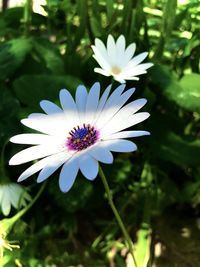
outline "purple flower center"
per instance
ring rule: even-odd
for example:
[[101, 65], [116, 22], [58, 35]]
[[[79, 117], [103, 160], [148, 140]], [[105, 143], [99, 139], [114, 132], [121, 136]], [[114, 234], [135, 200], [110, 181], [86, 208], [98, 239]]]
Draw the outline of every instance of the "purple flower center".
[[82, 128], [78, 126], [73, 128], [69, 133], [70, 136], [67, 138], [66, 145], [69, 148], [67, 149], [73, 150], [80, 151], [96, 143], [96, 142], [99, 138], [99, 133], [94, 127], [89, 125], [83, 124]]

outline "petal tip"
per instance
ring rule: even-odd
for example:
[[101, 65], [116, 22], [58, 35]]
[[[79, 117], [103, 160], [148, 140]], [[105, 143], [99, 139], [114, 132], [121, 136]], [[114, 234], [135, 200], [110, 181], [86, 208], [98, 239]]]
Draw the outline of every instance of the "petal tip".
[[15, 140], [14, 136], [10, 138], [9, 141], [10, 142], [15, 143], [15, 141], [13, 140]]
[[17, 182], [21, 182], [25, 179], [19, 177], [17, 180]]
[[15, 159], [15, 154], [9, 161], [8, 163], [10, 166], [14, 165], [18, 165], [19, 164]]

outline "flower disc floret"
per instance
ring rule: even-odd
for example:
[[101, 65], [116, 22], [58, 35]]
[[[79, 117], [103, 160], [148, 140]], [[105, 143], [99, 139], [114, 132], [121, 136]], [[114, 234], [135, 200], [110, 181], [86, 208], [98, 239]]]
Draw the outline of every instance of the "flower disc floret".
[[69, 136], [67, 141], [66, 144], [69, 150], [73, 150], [80, 151], [85, 149], [96, 143], [96, 142], [98, 139], [98, 131], [92, 126], [91, 128], [90, 124], [86, 125], [85, 122], [82, 127], [79, 127], [79, 126], [72, 128], [74, 129], [69, 132]]

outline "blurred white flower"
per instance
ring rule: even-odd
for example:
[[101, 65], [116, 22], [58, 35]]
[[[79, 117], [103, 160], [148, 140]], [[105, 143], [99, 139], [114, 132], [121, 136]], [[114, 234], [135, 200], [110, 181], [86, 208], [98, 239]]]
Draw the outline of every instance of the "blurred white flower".
[[107, 39], [107, 48], [104, 44], [100, 39], [96, 38], [95, 41], [95, 45], [91, 46], [93, 50], [94, 54], [93, 56], [100, 66], [102, 68], [95, 68], [94, 71], [101, 74], [105, 76], [113, 76], [113, 78], [121, 83], [125, 83], [126, 80], [139, 80], [138, 75], [145, 74], [147, 69], [154, 65], [151, 63], [147, 63], [139, 64], [147, 57], [148, 53], [146, 52], [141, 53], [136, 56], [134, 56], [136, 48], [136, 44], [132, 43], [126, 48], [126, 44], [125, 37], [121, 34], [115, 43], [115, 41], [112, 35], [109, 35]]
[[18, 209], [26, 205], [26, 201], [30, 201], [31, 199], [30, 195], [27, 193], [23, 187], [15, 183], [10, 182], [6, 183], [0, 184], [0, 208], [2, 212], [5, 216], [8, 216], [11, 210], [11, 206], [12, 206], [16, 209]]
[[13, 156], [8, 164], [12, 165], [16, 165], [42, 158], [22, 173], [17, 181], [22, 181], [40, 170], [37, 182], [42, 182], [63, 165], [59, 178], [59, 184], [61, 191], [66, 192], [70, 190], [80, 169], [83, 175], [89, 180], [94, 180], [98, 173], [98, 161], [109, 164], [113, 163], [113, 156], [111, 152], [129, 152], [134, 151], [138, 148], [134, 143], [124, 139], [145, 135], [149, 135], [149, 132], [136, 130], [124, 131], [123, 130], [143, 121], [149, 117], [149, 113], [145, 112], [134, 114], [146, 104], [146, 99], [139, 99], [124, 105], [131, 96], [135, 90], [132, 88], [124, 92], [125, 85], [121, 85], [114, 90], [110, 95], [111, 86], [108, 86], [100, 98], [100, 83], [95, 83], [89, 91], [89, 93], [83, 85], [78, 86], [76, 92], [75, 101], [69, 92], [65, 89], [60, 90], [60, 107], [49, 101], [45, 100], [41, 101], [40, 105], [46, 114], [40, 113], [33, 113], [27, 118], [21, 121], [24, 125], [43, 133], [41, 134], [21, 134], [13, 137], [9, 140], [14, 143], [35, 145], [20, 152]]

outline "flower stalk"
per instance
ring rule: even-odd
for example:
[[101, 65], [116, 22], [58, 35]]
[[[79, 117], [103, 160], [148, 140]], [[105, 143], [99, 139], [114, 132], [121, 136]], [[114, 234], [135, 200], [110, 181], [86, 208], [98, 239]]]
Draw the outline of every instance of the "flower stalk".
[[112, 194], [110, 189], [105, 175], [102, 168], [100, 166], [99, 168], [99, 174], [103, 183], [106, 193], [108, 201], [109, 204], [113, 212], [117, 222], [124, 236], [127, 243], [128, 247], [133, 259], [135, 267], [138, 267], [137, 264], [134, 254], [133, 250], [134, 250], [133, 244], [131, 239], [120, 216], [118, 211], [113, 201]]
[[24, 13], [23, 17], [24, 23], [24, 34], [27, 35], [28, 35], [31, 22], [32, 5], [32, 0], [26, 0], [24, 7]]

